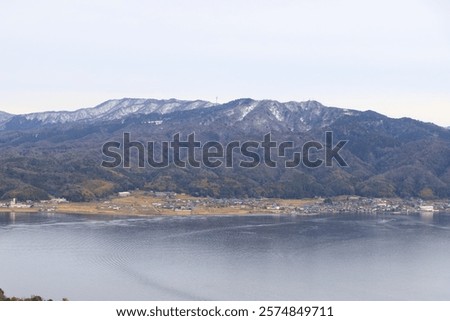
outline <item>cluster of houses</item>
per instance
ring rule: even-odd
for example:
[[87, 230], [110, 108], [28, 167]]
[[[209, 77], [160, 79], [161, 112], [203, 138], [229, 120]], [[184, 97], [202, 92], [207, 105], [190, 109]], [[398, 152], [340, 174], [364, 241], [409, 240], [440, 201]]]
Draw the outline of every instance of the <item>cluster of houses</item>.
[[336, 213], [347, 212], [375, 214], [386, 213], [401, 214], [405, 214], [421, 212], [450, 211], [450, 201], [433, 201], [425, 202], [420, 199], [402, 199], [398, 198], [392, 199], [369, 198], [356, 196], [350, 196], [348, 197], [337, 197], [324, 202], [305, 207], [299, 210], [308, 213], [315, 213], [319, 212]]
[[384, 213], [405, 214], [421, 212], [434, 212], [439, 211], [446, 212], [450, 212], [450, 200], [424, 201], [420, 199], [393, 199], [371, 198], [356, 196], [335, 197], [331, 199], [317, 198], [310, 202], [300, 205], [289, 204], [289, 200], [258, 199], [249, 198], [247, 199], [226, 199], [204, 198], [178, 198], [175, 193], [155, 192], [151, 192], [153, 196], [159, 197], [160, 201], [151, 204], [156, 208], [166, 209], [176, 211], [191, 211], [198, 207], [209, 208], [234, 208], [252, 211], [298, 214], [335, 213], [364, 213], [375, 214]]
[[[36, 206], [37, 204], [36, 202], [29, 200], [28, 200], [24, 202], [17, 201], [17, 200], [18, 199], [14, 198], [9, 201], [0, 203], [0, 208], [10, 208], [15, 209], [13, 208], [21, 209], [32, 208]], [[64, 198], [52, 198], [54, 199], [46, 200], [42, 200], [38, 203], [43, 204], [54, 204], [67, 203], [68, 201]]]
[[30, 201], [31, 200], [24, 202], [18, 202], [15, 197], [13, 199], [7, 202], [4, 202], [0, 203], [0, 207], [5, 208], [30, 208], [34, 206], [34, 202]]

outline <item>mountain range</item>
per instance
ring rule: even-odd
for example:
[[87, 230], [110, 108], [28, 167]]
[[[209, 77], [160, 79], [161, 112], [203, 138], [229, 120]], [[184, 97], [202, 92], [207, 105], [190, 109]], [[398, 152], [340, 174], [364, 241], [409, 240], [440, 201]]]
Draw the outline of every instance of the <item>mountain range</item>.
[[[317, 101], [285, 102], [244, 98], [221, 104], [202, 101], [139, 99], [124, 98], [105, 102], [93, 108], [85, 108], [74, 111], [48, 112], [14, 115], [0, 112], [0, 195], [2, 199], [36, 200], [54, 197], [65, 197], [72, 201], [87, 201], [107, 196], [119, 191], [137, 189], [183, 192], [200, 196], [223, 197], [271, 197], [294, 198], [343, 195], [359, 195], [373, 197], [406, 197], [435, 198], [450, 197], [450, 129], [408, 118], [394, 119], [372, 111], [362, 111], [324, 106]], [[254, 168], [224, 167], [179, 168], [171, 164], [164, 168], [138, 167], [136, 159], [132, 158], [130, 168], [111, 168], [100, 166], [105, 159], [102, 150], [103, 143], [123, 140], [123, 133], [130, 133], [132, 141], [149, 142], [171, 141], [177, 132], [184, 141], [191, 132], [200, 142], [215, 141], [225, 144], [231, 141], [261, 141], [268, 132], [277, 143], [289, 141], [295, 145], [289, 153], [302, 152], [302, 144], [309, 141], [324, 143], [325, 132], [332, 132], [336, 143], [340, 140], [348, 141], [340, 151], [348, 166], [342, 167], [335, 161], [332, 166], [286, 168], [282, 165], [274, 168], [262, 164]], [[245, 160], [246, 156], [236, 155], [236, 161]], [[260, 148], [255, 152], [262, 157], [264, 151]], [[322, 157], [318, 150], [311, 158]], [[155, 154], [160, 153], [160, 147], [155, 147]], [[275, 157], [279, 162], [283, 158]]]

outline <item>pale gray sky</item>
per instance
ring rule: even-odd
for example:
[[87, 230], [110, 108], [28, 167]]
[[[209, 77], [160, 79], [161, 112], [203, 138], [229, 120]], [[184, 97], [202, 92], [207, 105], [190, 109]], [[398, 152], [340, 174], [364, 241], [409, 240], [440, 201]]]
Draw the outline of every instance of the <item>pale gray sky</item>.
[[69, 1], [52, 0], [36, 1], [0, 1], [0, 110], [17, 113], [51, 110], [72, 110], [96, 105], [107, 99], [127, 97], [197, 99], [224, 102], [237, 98], [274, 99], [282, 101], [315, 99], [326, 105], [366, 110], [370, 109], [395, 117], [406, 116], [450, 127], [450, 0], [382, 0], [372, 1], [350, 0], [229, 0], [225, 1], [203, 0], [125, 1], [111, 0]]

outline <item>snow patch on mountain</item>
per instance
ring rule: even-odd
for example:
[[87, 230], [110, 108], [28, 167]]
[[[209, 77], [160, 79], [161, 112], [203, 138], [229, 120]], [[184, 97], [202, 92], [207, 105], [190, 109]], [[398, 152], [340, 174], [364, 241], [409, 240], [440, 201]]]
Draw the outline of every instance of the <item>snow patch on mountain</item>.
[[258, 101], [254, 101], [249, 104], [240, 108], [241, 114], [238, 120], [241, 121], [252, 111], [258, 106], [259, 102]]
[[280, 111], [280, 106], [275, 105], [277, 104], [272, 103], [269, 107], [269, 109], [274, 116], [278, 121], [284, 121], [284, 118], [281, 112]]

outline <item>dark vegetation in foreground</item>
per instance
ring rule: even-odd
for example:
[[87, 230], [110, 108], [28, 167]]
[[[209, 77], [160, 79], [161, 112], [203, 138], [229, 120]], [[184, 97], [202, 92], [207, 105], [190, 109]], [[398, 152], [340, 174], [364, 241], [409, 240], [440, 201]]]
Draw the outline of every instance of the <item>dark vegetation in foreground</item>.
[[[50, 299], [48, 300], [43, 299], [41, 296], [36, 295], [32, 295], [28, 298], [19, 298], [12, 296], [14, 297], [7, 297], [2, 289], [0, 287], [0, 301], [54, 301]], [[68, 299], [64, 298], [63, 297], [62, 301], [68, 301]]]

